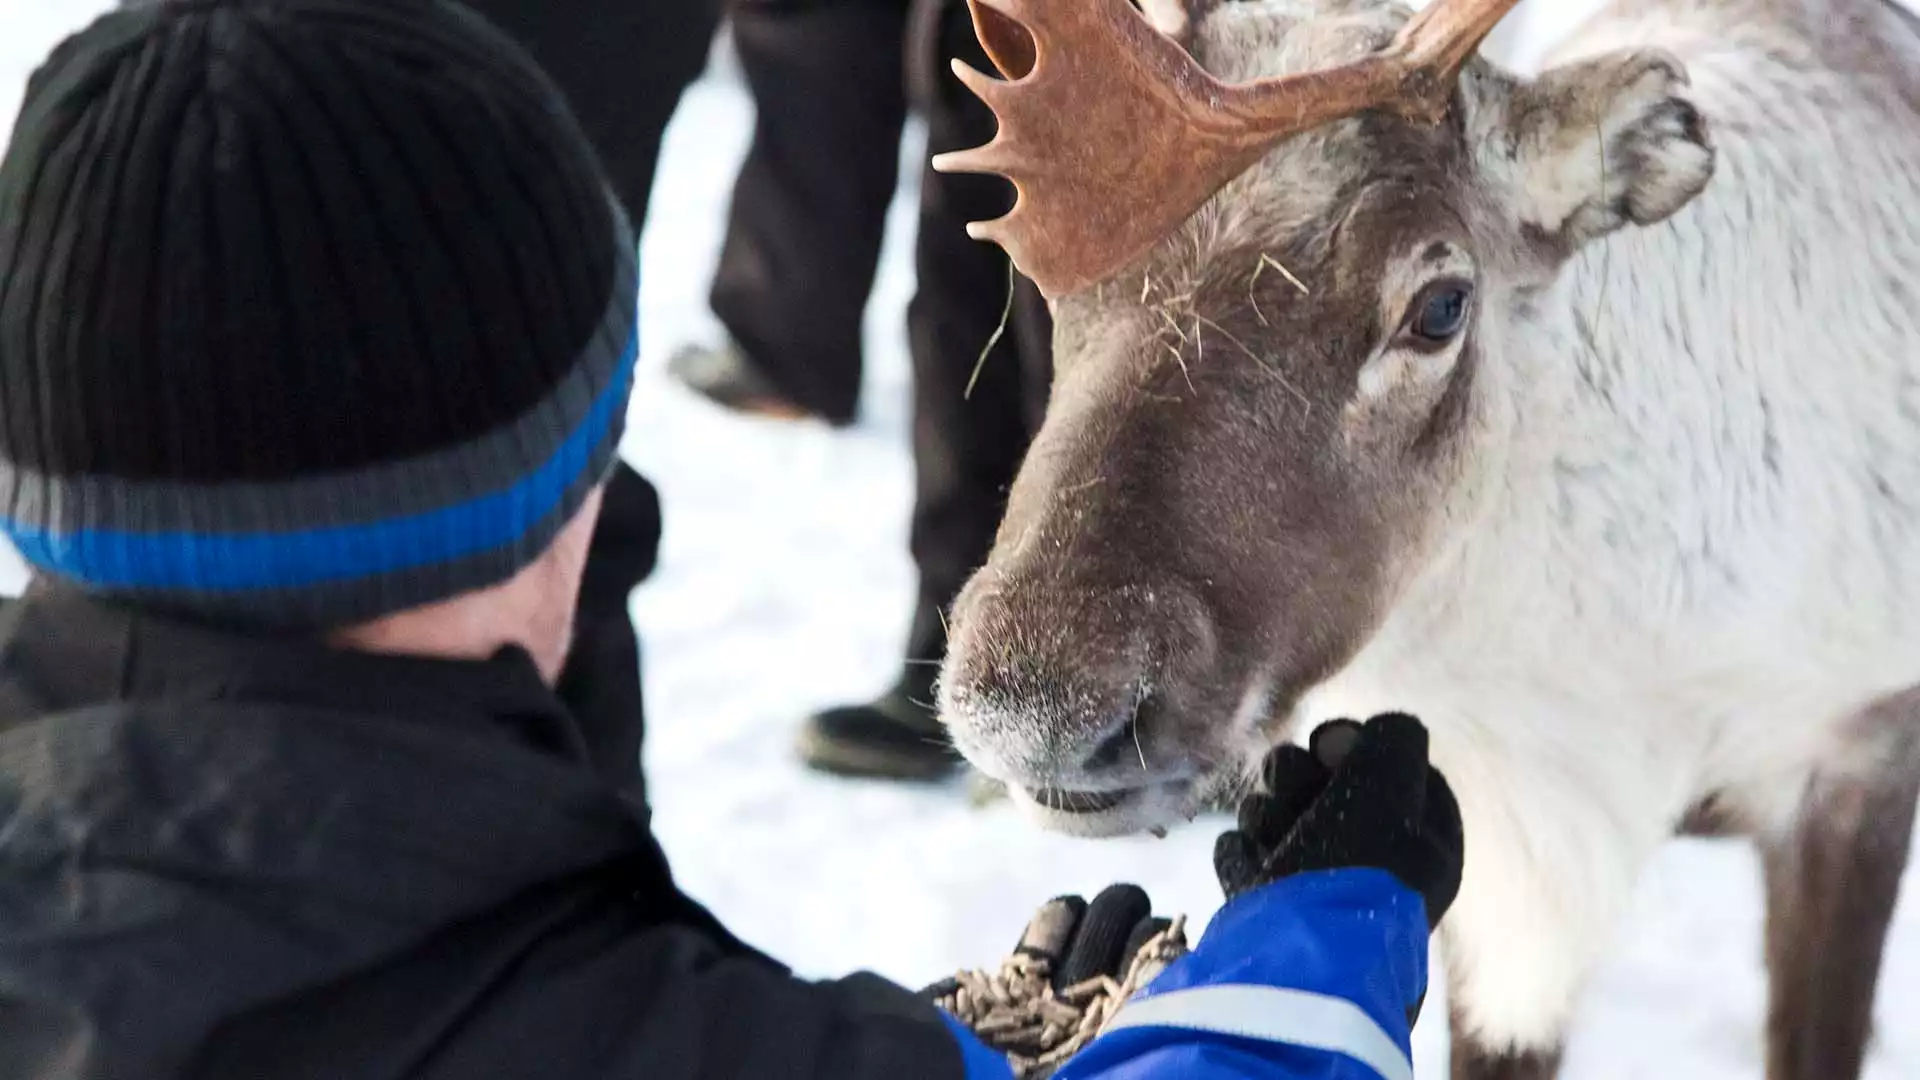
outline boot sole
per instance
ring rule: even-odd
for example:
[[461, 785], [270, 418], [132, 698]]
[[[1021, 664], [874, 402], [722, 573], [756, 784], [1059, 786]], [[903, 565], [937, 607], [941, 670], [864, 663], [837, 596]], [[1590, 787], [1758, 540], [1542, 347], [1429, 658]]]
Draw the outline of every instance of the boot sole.
[[946, 780], [958, 772], [965, 762], [956, 756], [938, 760], [915, 758], [885, 750], [821, 738], [808, 731], [799, 739], [799, 751], [802, 761], [812, 770], [847, 778], [931, 782]]

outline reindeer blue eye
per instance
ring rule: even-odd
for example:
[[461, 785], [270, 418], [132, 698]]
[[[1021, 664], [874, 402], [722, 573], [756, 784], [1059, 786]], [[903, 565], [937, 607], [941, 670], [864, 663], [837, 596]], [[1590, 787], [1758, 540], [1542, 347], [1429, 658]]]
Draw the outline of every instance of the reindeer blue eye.
[[1451, 340], [1461, 332], [1466, 322], [1471, 294], [1470, 287], [1461, 282], [1439, 282], [1428, 286], [1417, 300], [1416, 314], [1410, 328], [1415, 337], [1431, 343], [1443, 343]]

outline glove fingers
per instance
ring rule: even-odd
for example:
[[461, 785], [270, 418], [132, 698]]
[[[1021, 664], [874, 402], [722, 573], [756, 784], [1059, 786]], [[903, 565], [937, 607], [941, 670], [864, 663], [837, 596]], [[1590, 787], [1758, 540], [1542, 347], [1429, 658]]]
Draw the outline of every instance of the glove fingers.
[[1057, 991], [1102, 975], [1112, 975], [1122, 960], [1123, 952], [1136, 926], [1152, 915], [1150, 898], [1137, 886], [1117, 883], [1102, 891], [1087, 908], [1065, 956], [1055, 968], [1051, 982]]
[[1250, 838], [1264, 842], [1278, 830], [1284, 831], [1288, 818], [1284, 811], [1270, 795], [1256, 794], [1243, 798], [1237, 813], [1236, 831]]
[[1423, 831], [1440, 848], [1450, 854], [1457, 860], [1464, 856], [1464, 827], [1456, 797], [1445, 777], [1436, 769], [1429, 768], [1422, 822]]
[[961, 989], [961, 983], [958, 978], [950, 976], [920, 990], [917, 995], [923, 999], [936, 1002], [944, 998], [950, 997]]
[[1253, 840], [1244, 832], [1228, 831], [1217, 837], [1213, 859], [1217, 877], [1227, 899], [1231, 900], [1259, 883], [1263, 868], [1263, 856]]
[[1412, 820], [1419, 820], [1425, 812], [1428, 771], [1428, 733], [1419, 721], [1403, 714], [1387, 714], [1369, 720], [1329, 784], [1330, 802], [1340, 802], [1351, 797], [1355, 788], [1364, 788], [1367, 800], [1391, 799]]
[[1241, 802], [1237, 823], [1240, 830], [1269, 844], [1277, 842], [1316, 798], [1324, 791], [1333, 774], [1308, 751], [1288, 744], [1270, 752], [1263, 768], [1264, 793], [1250, 796]]
[[1127, 938], [1114, 972], [1116, 979], [1123, 977], [1133, 964], [1142, 947], [1155, 936], [1163, 932], [1172, 925], [1172, 920], [1164, 917], [1149, 917], [1139, 921]]
[[[1369, 720], [1318, 798], [1300, 816], [1294, 827], [1269, 854], [1263, 881], [1304, 870], [1346, 866], [1375, 866], [1393, 871], [1399, 862], [1398, 850], [1408, 843], [1420, 844], [1428, 796], [1427, 733], [1421, 722], [1405, 715], [1389, 714]], [[1411, 886], [1424, 890], [1425, 882], [1406, 881]]]
[[1339, 719], [1323, 724], [1312, 733], [1309, 740], [1308, 748], [1316, 760], [1329, 770], [1336, 769], [1341, 765], [1362, 736], [1364, 729], [1360, 723], [1350, 719]]
[[1464, 831], [1456, 798], [1444, 776], [1436, 770], [1430, 768], [1422, 828], [1435, 864], [1432, 872], [1434, 885], [1428, 899], [1430, 925], [1437, 927], [1458, 894], [1464, 862]]
[[1278, 793], [1300, 785], [1321, 786], [1332, 772], [1317, 760], [1309, 749], [1289, 743], [1271, 749], [1261, 765], [1261, 787], [1269, 793]]
[[1026, 927], [1014, 951], [1045, 959], [1057, 967], [1068, 950], [1088, 908], [1087, 902], [1080, 896], [1069, 895], [1054, 898], [1042, 906]]
[[1460, 878], [1459, 863], [1448, 855], [1434, 848], [1422, 847], [1404, 852], [1390, 871], [1408, 887], [1421, 895], [1425, 904], [1429, 931], [1436, 930], [1457, 897]]
[[1428, 763], [1428, 730], [1411, 715], [1378, 715], [1363, 725], [1338, 720], [1317, 728], [1305, 746], [1274, 749], [1262, 766], [1269, 790], [1242, 801], [1237, 829], [1217, 838], [1214, 859], [1216, 871], [1229, 899], [1267, 882], [1305, 871], [1369, 866], [1387, 871], [1423, 898], [1430, 921], [1437, 926], [1460, 889], [1464, 837], [1457, 801], [1445, 778]]

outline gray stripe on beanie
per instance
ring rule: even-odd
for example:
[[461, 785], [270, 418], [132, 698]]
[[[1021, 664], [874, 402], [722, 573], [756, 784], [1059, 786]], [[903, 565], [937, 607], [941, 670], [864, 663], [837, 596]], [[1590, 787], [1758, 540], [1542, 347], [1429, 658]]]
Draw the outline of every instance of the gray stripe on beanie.
[[44, 572], [37, 576], [50, 582], [62, 582], [94, 596], [151, 611], [212, 621], [224, 626], [273, 632], [304, 632], [350, 626], [505, 582], [541, 556], [580, 509], [593, 490], [603, 483], [616, 461], [623, 420], [617, 420], [579, 475], [573, 480], [556, 508], [507, 546], [460, 558], [376, 575], [292, 588], [221, 592], [186, 590], [100, 589]]

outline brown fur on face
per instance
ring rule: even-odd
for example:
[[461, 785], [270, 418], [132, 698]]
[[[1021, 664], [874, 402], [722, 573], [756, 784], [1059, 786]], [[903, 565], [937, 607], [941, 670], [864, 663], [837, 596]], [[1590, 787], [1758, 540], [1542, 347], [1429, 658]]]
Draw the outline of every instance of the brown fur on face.
[[[1490, 69], [1475, 68], [1448, 123], [1421, 127], [1385, 114], [1365, 114], [1286, 142], [1218, 196], [1138, 267], [1056, 306], [1056, 379], [1048, 415], [1014, 487], [993, 556], [956, 602], [940, 704], [957, 746], [979, 767], [1058, 810], [1084, 804], [1055, 823], [1080, 832], [1123, 831], [1190, 807], [1199, 792], [1268, 742], [1295, 697], [1338, 670], [1368, 640], [1405, 575], [1417, 567], [1487, 418], [1476, 407], [1476, 385], [1498, 336], [1480, 316], [1488, 305], [1514, 305], [1583, 241], [1675, 201], [1677, 165], [1659, 141], [1623, 125], [1606, 148], [1627, 173], [1590, 191], [1533, 180], [1580, 143], [1554, 126], [1555, 107], [1591, 113], [1577, 68], [1533, 94]], [[1203, 65], [1236, 80], [1344, 61], [1388, 41], [1406, 12], [1356, 1], [1332, 4], [1317, 18], [1288, 17], [1271, 4], [1228, 5], [1212, 16], [1196, 48]], [[1470, 287], [1467, 328], [1443, 344], [1418, 340], [1409, 329], [1433, 288]], [[1645, 72], [1616, 58], [1594, 61], [1587, 83], [1636, 86]], [[1666, 125], [1704, 140], [1697, 116]]]
[[1355, 127], [1345, 148], [1380, 162], [1361, 182], [1320, 204], [1289, 208], [1302, 222], [1282, 244], [1223, 246], [1196, 260], [1183, 251], [1142, 272], [1139, 294], [1125, 281], [1060, 304], [1055, 386], [1049, 416], [1013, 489], [994, 558], [957, 604], [956, 677], [947, 680], [949, 715], [971, 717], [954, 732], [976, 759], [991, 761], [1011, 747], [1024, 758], [995, 762], [1016, 782], [1074, 790], [1193, 780], [1197, 773], [1235, 763], [1247, 731], [1226, 732], [1221, 724], [1270, 673], [1275, 705], [1338, 668], [1362, 642], [1455, 459], [1448, 449], [1465, 419], [1474, 345], [1468, 332], [1449, 373], [1420, 392], [1357, 404], [1362, 369], [1402, 328], [1416, 294], [1382, 296], [1380, 268], [1396, 261], [1419, 266], [1466, 250], [1468, 235], [1444, 187], [1396, 163], [1460, 157], [1457, 133], [1418, 131], [1382, 117]]

